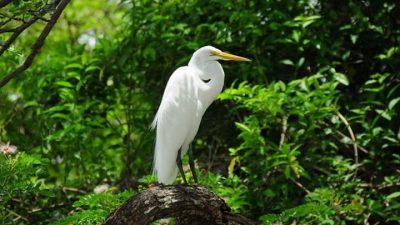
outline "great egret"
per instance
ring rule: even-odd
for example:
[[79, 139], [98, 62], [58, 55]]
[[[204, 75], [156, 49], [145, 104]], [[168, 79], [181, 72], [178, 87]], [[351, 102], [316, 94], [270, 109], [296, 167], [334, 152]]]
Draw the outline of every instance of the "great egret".
[[224, 79], [224, 71], [218, 60], [251, 61], [249, 59], [223, 52], [215, 47], [210, 46], [206, 46], [195, 51], [187, 66], [179, 67], [170, 77], [164, 92], [161, 103], [151, 126], [156, 129], [156, 140], [154, 156], [154, 167], [153, 171], [157, 175], [159, 183], [170, 184], [176, 179], [178, 168], [185, 183], [187, 183], [183, 170], [181, 158], [189, 149], [189, 164], [195, 181], [197, 184], [197, 177], [194, 168], [194, 164], [190, 146], [198, 130], [203, 114], [221, 91], [223, 87]]

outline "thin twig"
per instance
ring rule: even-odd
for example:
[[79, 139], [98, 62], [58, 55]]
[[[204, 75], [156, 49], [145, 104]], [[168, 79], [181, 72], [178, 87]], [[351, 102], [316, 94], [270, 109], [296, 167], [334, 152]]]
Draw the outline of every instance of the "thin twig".
[[211, 145], [212, 149], [216, 149], [213, 152], [212, 156], [209, 170], [211, 170], [212, 166], [214, 165], [214, 161], [215, 161], [218, 150], [220, 148], [221, 142], [218, 138], [214, 137], [212, 138], [215, 139], [215, 142], [213, 142], [216, 143], [214, 147], [214, 145], [215, 144]]
[[[359, 162], [358, 155], [358, 151], [356, 139], [353, 131], [350, 125], [344, 116], [339, 112], [337, 112], [337, 115], [345, 125], [348, 130], [350, 136], [353, 142], [354, 155], [355, 159], [355, 163], [358, 164]], [[356, 175], [356, 172], [355, 173]]]
[[398, 183], [387, 184], [383, 184], [375, 185], [371, 183], [362, 183], [358, 184], [359, 187], [368, 188], [370, 188], [380, 190], [388, 188], [397, 187], [399, 187], [400, 186], [400, 182], [396, 182]]
[[5, 208], [8, 212], [18, 217], [15, 219], [14, 218], [14, 222], [20, 219], [22, 219], [27, 222], [29, 222], [29, 220], [25, 217], [9, 209]]
[[287, 123], [288, 117], [284, 116], [282, 119], [282, 128], [280, 140], [279, 144], [279, 148], [281, 151], [286, 138], [287, 127]]
[[15, 29], [14, 33], [12, 34], [2, 46], [0, 50], [0, 56], [5, 52], [18, 37], [22, 32], [38, 20], [38, 17], [33, 16], [30, 20], [25, 23], [24, 23], [20, 26], [16, 28]]
[[84, 190], [79, 189], [71, 187], [63, 187], [62, 190], [64, 193], [69, 192], [71, 192], [80, 194], [84, 194], [88, 193]]
[[364, 214], [364, 219], [363, 224], [366, 225], [370, 225], [369, 221], [368, 221], [371, 214], [372, 213], [366, 213], [368, 214]]
[[[364, 147], [358, 144], [357, 143], [357, 148], [363, 152], [365, 153], [369, 153], [369, 151]], [[338, 130], [335, 130], [335, 132], [341, 136], [343, 138], [350, 139], [352, 139]], [[322, 124], [326, 126], [327, 127], [331, 127], [328, 124], [322, 121]], [[343, 143], [340, 139], [339, 137], [334, 136], [337, 140]]]
[[[39, 11], [38, 14], [33, 15], [28, 21], [20, 20], [24, 23], [17, 27], [16, 27], [14, 32], [7, 40], [2, 46], [0, 50], [0, 56], [5, 52], [18, 37], [23, 31], [29, 27], [38, 20], [42, 18], [42, 16], [46, 14], [52, 8], [51, 5], [47, 5], [47, 6]], [[53, 2], [55, 8], [59, 3], [59, 0]], [[19, 20], [18, 18], [14, 17], [11, 19], [15, 20]], [[49, 25], [51, 21], [51, 18], [48, 23]], [[54, 18], [54, 13], [53, 16]]]
[[[23, 64], [7, 75], [0, 81], [0, 88], [7, 84], [10, 80], [14, 78], [23, 72], [28, 68], [29, 68], [33, 61], [36, 56], [39, 52], [44, 43], [45, 40], [57, 21], [63, 11], [67, 5], [71, 0], [61, 0], [54, 13], [51, 17], [49, 23], [45, 26], [40, 35], [36, 41], [32, 46], [30, 55], [28, 56]], [[3, 47], [1, 50], [4, 50], [4, 45]]]
[[[42, 16], [44, 15], [43, 12], [47, 12], [47, 10], [42, 10], [44, 9], [37, 11], [31, 11], [30, 14], [37, 17], [41, 20], [48, 23], [49, 21], [50, 23], [50, 19], [48, 19]], [[47, 9], [50, 10], [50, 7]]]
[[[357, 148], [363, 152], [366, 153], [370, 152], [369, 151], [363, 147], [357, 144]], [[344, 134], [343, 133], [339, 131], [334, 131], [337, 133], [343, 138], [347, 138], [345, 139], [350, 138]]]
[[44, 211], [48, 211], [52, 209], [61, 208], [65, 208], [71, 206], [71, 202], [61, 202], [63, 203], [59, 203], [50, 205], [45, 205], [44, 207], [40, 208], [34, 208], [28, 212], [30, 213], [28, 214], [38, 213], [36, 212]]
[[357, 145], [358, 149], [360, 149], [362, 152], [366, 153], [370, 152], [368, 150], [363, 147], [359, 145]]
[[299, 187], [303, 190], [308, 194], [311, 193], [306, 187], [299, 182], [295, 180], [294, 179], [289, 177], [289, 181], [290, 180]]

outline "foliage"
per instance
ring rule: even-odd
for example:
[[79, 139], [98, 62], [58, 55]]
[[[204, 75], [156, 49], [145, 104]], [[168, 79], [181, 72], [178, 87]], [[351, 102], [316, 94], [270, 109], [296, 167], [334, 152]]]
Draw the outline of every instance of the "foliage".
[[24, 199], [33, 198], [40, 196], [51, 196], [51, 192], [44, 187], [43, 178], [47, 176], [43, 166], [47, 164], [45, 160], [41, 159], [39, 155], [28, 155], [24, 153], [18, 153], [15, 155], [4, 155], [0, 156], [0, 209], [1, 213], [0, 220], [1, 224], [11, 224], [12, 219], [15, 215], [15, 211], [21, 211], [19, 210], [27, 211], [26, 207], [29, 207], [25, 204]]
[[[326, 154], [335, 156], [337, 147], [333, 141], [326, 138], [327, 134], [334, 132], [331, 128], [330, 120], [336, 117], [337, 107], [335, 103], [337, 96], [336, 86], [339, 82], [321, 82], [322, 75], [315, 75], [303, 79], [290, 82], [286, 85], [282, 82], [271, 83], [268, 87], [257, 86], [251, 86], [245, 83], [240, 84], [237, 89], [228, 89], [221, 95], [221, 99], [234, 99], [239, 108], [244, 108], [250, 110], [249, 115], [242, 121], [235, 124], [241, 132], [239, 136], [243, 141], [239, 147], [230, 149], [230, 153], [234, 157], [232, 163], [238, 162], [246, 164], [239, 169], [244, 173], [256, 194], [254, 201], [258, 205], [263, 205], [268, 198], [268, 205], [280, 208], [280, 204], [285, 205], [296, 204], [294, 197], [298, 191], [293, 192], [295, 186], [289, 182], [303, 177], [310, 180], [314, 175], [307, 168], [322, 167], [317, 162], [324, 164], [328, 159]], [[320, 159], [320, 154], [324, 151], [325, 159]], [[254, 158], [263, 159], [254, 163]]]
[[248, 210], [251, 204], [245, 196], [248, 188], [237, 175], [231, 173], [226, 177], [209, 172], [201, 176], [199, 181], [201, 184], [206, 186], [213, 190], [217, 195], [224, 199], [234, 212], [238, 213], [240, 212], [249, 214]]
[[52, 223], [53, 225], [84, 224], [97, 224], [102, 222], [112, 211], [116, 207], [120, 205], [128, 199], [133, 193], [129, 191], [126, 191], [116, 194], [109, 192], [97, 193], [85, 195], [75, 202], [74, 201], [73, 207], [78, 211], [71, 216], [58, 221]]
[[[121, 1], [72, 1], [48, 38], [43, 49], [29, 70], [0, 90], [0, 144], [9, 143], [19, 148], [15, 155], [0, 155], [0, 224], [99, 224], [116, 207], [141, 188], [154, 181], [151, 172], [154, 135], [148, 129], [168, 78], [176, 67], [186, 64], [195, 49], [207, 44], [254, 60], [250, 63], [237, 64], [222, 61], [226, 76], [227, 88], [205, 114], [200, 130], [193, 145], [202, 183], [224, 198], [234, 211], [265, 223], [331, 224], [396, 223], [400, 222], [399, 185], [400, 109], [399, 54], [400, 33], [398, 18], [400, 8], [396, 1], [308, 1], [229, 1], [149, 1]], [[0, 57], [0, 78], [11, 71], [23, 61], [40, 30], [40, 21], [22, 33], [16, 43]], [[16, 1], [0, 10], [0, 24], [14, 16], [14, 23], [36, 9], [46, 7], [47, 1]], [[103, 193], [93, 193], [100, 184], [109, 184], [111, 189]], [[0, 42], [6, 41], [7, 33], [0, 33]]]
[[[399, 147], [400, 142], [395, 133], [396, 125], [392, 129], [389, 123], [385, 130], [376, 125], [378, 120], [393, 120], [392, 116], [398, 117], [398, 109], [393, 109], [397, 103], [397, 98], [392, 96], [399, 88], [398, 84], [387, 89], [392, 94], [387, 94], [387, 105], [376, 101], [376, 107], [368, 101], [368, 105], [359, 104], [349, 107], [352, 122], [358, 127], [357, 140], [351, 139], [351, 135], [345, 135], [341, 130], [347, 127], [348, 122], [339, 112], [340, 100], [344, 98], [337, 90], [340, 83], [347, 84], [345, 76], [340, 74], [338, 79], [336, 71], [323, 69], [318, 74], [284, 84], [280, 81], [271, 83], [267, 86], [250, 85], [245, 82], [240, 84], [235, 88], [228, 89], [219, 97], [223, 100], [232, 100], [236, 102], [235, 110], [244, 111], [244, 121], [236, 123], [242, 143], [237, 147], [229, 149], [233, 158], [230, 166], [237, 164], [237, 172], [245, 176], [250, 200], [270, 212], [283, 211], [280, 215], [270, 214], [260, 217], [266, 223], [280, 221], [288, 223], [294, 220], [319, 224], [344, 224], [346, 220], [361, 223], [370, 217], [388, 222], [397, 221], [399, 208], [395, 199], [398, 193], [395, 188], [399, 181], [394, 168], [398, 167], [398, 154], [391, 150]], [[383, 83], [390, 75], [375, 74], [361, 88], [368, 98], [374, 98], [377, 91], [383, 91]], [[356, 148], [353, 159], [357, 162], [359, 158], [358, 151], [363, 148], [362, 162], [356, 164], [343, 156], [351, 155], [352, 146]], [[375, 154], [386, 159], [384, 167]], [[395, 191], [385, 198], [387, 189]], [[308, 193], [303, 200], [303, 192]], [[392, 207], [383, 207], [387, 203]], [[361, 146], [368, 146], [368, 151]], [[366, 173], [372, 173], [366, 178]], [[285, 210], [289, 206], [294, 207]], [[372, 188], [373, 192], [368, 191]]]

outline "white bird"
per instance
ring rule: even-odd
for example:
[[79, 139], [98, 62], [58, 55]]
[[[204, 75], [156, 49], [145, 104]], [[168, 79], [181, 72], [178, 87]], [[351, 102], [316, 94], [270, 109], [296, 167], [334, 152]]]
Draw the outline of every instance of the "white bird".
[[202, 117], [209, 106], [216, 98], [222, 90], [224, 82], [224, 71], [218, 60], [251, 61], [249, 59], [223, 52], [215, 47], [210, 46], [206, 46], [195, 51], [187, 66], [179, 67], [170, 77], [164, 92], [161, 103], [151, 126], [156, 129], [156, 139], [154, 157], [154, 164], [153, 173], [157, 175], [159, 183], [170, 184], [176, 179], [178, 168], [185, 183], [187, 183], [183, 172], [181, 159], [189, 148], [189, 164], [195, 181], [197, 184], [197, 179], [194, 168], [193, 158], [191, 152], [190, 146], [198, 130]]

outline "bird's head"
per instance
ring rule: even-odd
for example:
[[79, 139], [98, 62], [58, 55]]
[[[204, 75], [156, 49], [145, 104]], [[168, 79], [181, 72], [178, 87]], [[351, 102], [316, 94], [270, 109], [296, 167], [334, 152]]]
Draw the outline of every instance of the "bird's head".
[[252, 60], [243, 57], [227, 53], [220, 50], [212, 46], [204, 46], [196, 51], [193, 55], [194, 58], [195, 56], [198, 60], [203, 61], [210, 61], [223, 60], [242, 61], [250, 61]]

